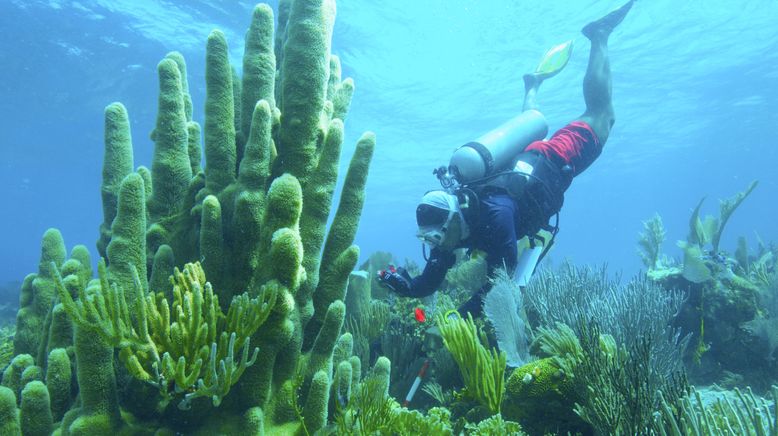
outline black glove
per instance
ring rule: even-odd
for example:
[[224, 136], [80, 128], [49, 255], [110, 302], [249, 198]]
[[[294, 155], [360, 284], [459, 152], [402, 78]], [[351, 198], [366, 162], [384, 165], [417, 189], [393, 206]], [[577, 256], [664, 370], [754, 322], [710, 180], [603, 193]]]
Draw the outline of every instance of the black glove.
[[401, 267], [396, 268], [390, 264], [386, 270], [380, 270], [377, 275], [378, 281], [382, 284], [401, 296], [406, 296], [410, 294], [411, 286], [411, 277], [405, 269]]

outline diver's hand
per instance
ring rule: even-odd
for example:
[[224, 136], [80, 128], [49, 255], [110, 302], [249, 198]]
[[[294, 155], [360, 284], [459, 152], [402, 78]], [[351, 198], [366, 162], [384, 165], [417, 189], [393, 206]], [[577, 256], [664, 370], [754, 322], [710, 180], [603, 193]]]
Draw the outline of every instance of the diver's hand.
[[393, 265], [389, 265], [386, 270], [382, 270], [378, 272], [377, 276], [379, 283], [380, 283], [399, 295], [403, 296], [407, 296], [410, 294], [411, 282], [411, 278], [407, 271], [404, 268], [400, 267], [395, 268]]

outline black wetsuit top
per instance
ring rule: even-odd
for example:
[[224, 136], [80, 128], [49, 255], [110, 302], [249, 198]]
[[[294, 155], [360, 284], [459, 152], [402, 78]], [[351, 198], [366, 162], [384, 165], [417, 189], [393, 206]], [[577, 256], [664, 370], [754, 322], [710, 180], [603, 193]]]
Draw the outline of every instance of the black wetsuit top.
[[[495, 269], [505, 267], [509, 273], [513, 271], [517, 263], [517, 241], [521, 235], [519, 233], [520, 216], [517, 204], [511, 197], [504, 193], [495, 192], [479, 198], [479, 214], [469, 219], [467, 223], [470, 229], [470, 235], [459, 248], [477, 249], [486, 253], [488, 273], [491, 276]], [[437, 249], [431, 250], [430, 257], [422, 274], [412, 279], [409, 297], [422, 297], [430, 295], [440, 286], [447, 272], [455, 263], [455, 254]], [[472, 297], [459, 308], [460, 313], [470, 312], [475, 317], [481, 313], [483, 299], [491, 287], [491, 283], [487, 283], [474, 293]]]

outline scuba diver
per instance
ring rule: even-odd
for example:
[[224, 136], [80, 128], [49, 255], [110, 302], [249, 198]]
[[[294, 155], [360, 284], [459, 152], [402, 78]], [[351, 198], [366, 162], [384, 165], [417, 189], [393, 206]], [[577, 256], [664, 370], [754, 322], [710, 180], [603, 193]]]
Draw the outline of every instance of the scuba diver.
[[[419, 238], [431, 248], [425, 268], [419, 276], [412, 278], [404, 268], [391, 266], [377, 274], [379, 282], [401, 296], [422, 297], [433, 294], [457, 259], [452, 251], [461, 248], [485, 252], [488, 273], [490, 278], [497, 268], [505, 268], [509, 275], [514, 273], [519, 286], [525, 286], [536, 266], [550, 247], [558, 228], [558, 214], [563, 202], [563, 196], [573, 179], [591, 165], [600, 154], [615, 120], [612, 102], [611, 75], [608, 56], [608, 37], [624, 18], [633, 5], [632, 0], [607, 15], [586, 25], [581, 31], [591, 42], [588, 66], [583, 82], [583, 91], [586, 109], [582, 115], [554, 133], [550, 139], [543, 141], [548, 129], [543, 115], [537, 111], [536, 94], [543, 81], [557, 74], [566, 64], [572, 50], [572, 40], [548, 51], [535, 72], [524, 76], [525, 94], [522, 113], [493, 131], [457, 149], [448, 166], [434, 171], [444, 189], [426, 192], [416, 210]], [[492, 285], [488, 283], [475, 292], [457, 311], [464, 316], [469, 312], [475, 317], [481, 314], [483, 299]], [[518, 256], [518, 239], [528, 236], [532, 247]], [[551, 237], [543, 238], [537, 235], [545, 229]], [[555, 224], [549, 224], [555, 216]]]

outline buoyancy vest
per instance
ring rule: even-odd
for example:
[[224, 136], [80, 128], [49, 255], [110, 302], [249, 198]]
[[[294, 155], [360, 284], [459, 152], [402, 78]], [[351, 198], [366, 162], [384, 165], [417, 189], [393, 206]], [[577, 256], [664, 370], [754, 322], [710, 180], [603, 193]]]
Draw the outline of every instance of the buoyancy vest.
[[555, 226], [548, 225], [551, 218], [558, 214], [564, 202], [564, 192], [571, 182], [573, 175], [572, 169], [568, 166], [560, 168], [536, 150], [519, 153], [512, 169], [495, 173], [462, 185], [457, 189], [461, 195], [472, 197], [463, 199], [466, 204], [477, 205], [481, 197], [497, 193], [504, 193], [511, 197], [517, 205], [520, 212], [520, 221], [517, 227], [519, 236], [533, 236], [541, 230], [548, 230], [555, 234]]

